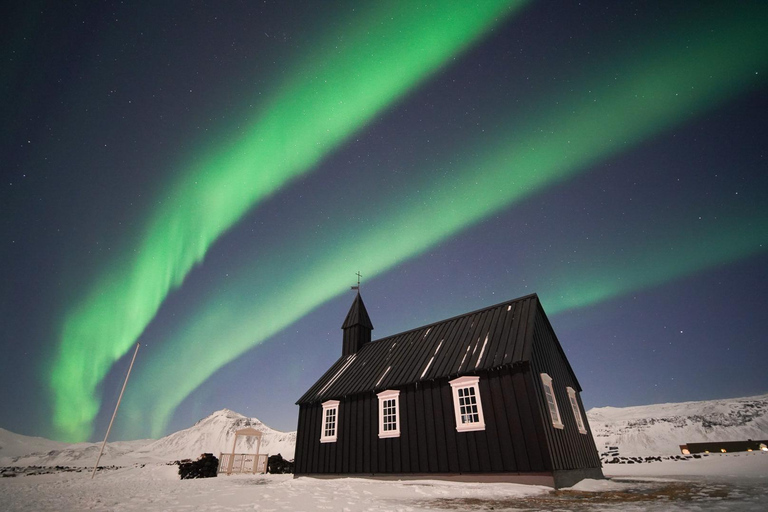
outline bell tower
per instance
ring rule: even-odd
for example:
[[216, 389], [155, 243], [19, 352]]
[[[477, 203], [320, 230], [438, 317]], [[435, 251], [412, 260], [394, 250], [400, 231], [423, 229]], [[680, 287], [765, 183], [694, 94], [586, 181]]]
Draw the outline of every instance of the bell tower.
[[371, 333], [373, 326], [370, 319], [358, 289], [357, 294], [342, 326], [343, 334], [343, 343], [342, 356], [348, 356], [355, 353], [366, 343], [371, 342]]

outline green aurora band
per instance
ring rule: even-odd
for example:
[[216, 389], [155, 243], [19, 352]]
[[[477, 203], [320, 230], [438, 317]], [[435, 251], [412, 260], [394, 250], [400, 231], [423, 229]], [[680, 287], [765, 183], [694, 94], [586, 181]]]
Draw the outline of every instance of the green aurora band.
[[79, 441], [89, 438], [100, 403], [96, 389], [114, 362], [130, 349], [157, 312], [168, 293], [181, 285], [188, 272], [203, 259], [210, 246], [256, 204], [311, 168], [368, 122], [515, 11], [525, 5], [526, 1], [495, 0], [476, 3], [463, 2], [439, 3], [413, 8], [406, 2], [379, 2], [353, 23], [360, 28], [336, 48], [339, 38], [328, 39], [328, 49], [307, 57], [266, 106], [241, 139], [205, 156], [170, 186], [162, 204], [151, 215], [134, 260], [113, 266], [93, 284], [88, 294], [64, 319], [58, 353], [50, 377], [54, 409], [53, 421], [61, 440]]
[[696, 230], [691, 230], [689, 225], [656, 226], [657, 231], [664, 228], [664, 232], [646, 234], [634, 247], [630, 244], [622, 248], [622, 253], [629, 256], [611, 259], [576, 270], [570, 269], [561, 273], [555, 271], [552, 277], [553, 287], [541, 294], [546, 297], [547, 310], [553, 313], [584, 307], [624, 294], [646, 289], [694, 274], [705, 269], [755, 255], [768, 250], [768, 210], [735, 216], [726, 216]]
[[[262, 276], [263, 283], [247, 278], [204, 303], [174, 337], [164, 341], [159, 354], [143, 365], [127, 396], [124, 420], [129, 431], [140, 431], [143, 425], [150, 425], [152, 436], [162, 435], [175, 408], [218, 369], [286, 327], [326, 301], [345, 291], [351, 262], [357, 262], [368, 279], [422, 253], [493, 214], [551, 186], [589, 169], [593, 164], [631, 148], [761, 83], [768, 64], [768, 46], [763, 44], [767, 15], [765, 6], [733, 12], [731, 17], [693, 21], [667, 35], [670, 42], [652, 41], [640, 48], [624, 49], [633, 57], [614, 55], [610, 63], [580, 75], [588, 77], [559, 96], [543, 99], [535, 119], [516, 119], [492, 142], [463, 149], [462, 155], [482, 155], [476, 159], [461, 158], [453, 175], [430, 184], [420, 184], [397, 196], [398, 200], [370, 206], [371, 216], [360, 230], [340, 221], [326, 241], [312, 242], [309, 234], [294, 254], [309, 255], [294, 267], [275, 253], [259, 260], [255, 267], [241, 270], [240, 276]], [[761, 211], [747, 217], [725, 219], [696, 234], [673, 224], [662, 227], [674, 234], [668, 241], [663, 233], [645, 234], [647, 244], [632, 248], [636, 257], [603, 261], [598, 267], [574, 269], [557, 281], [550, 290], [540, 290], [551, 313], [589, 305], [645, 287], [653, 286], [717, 265], [759, 253], [768, 247], [768, 213]], [[670, 51], [671, 41], [686, 41], [686, 47]], [[296, 274], [312, 278], [295, 280]]]

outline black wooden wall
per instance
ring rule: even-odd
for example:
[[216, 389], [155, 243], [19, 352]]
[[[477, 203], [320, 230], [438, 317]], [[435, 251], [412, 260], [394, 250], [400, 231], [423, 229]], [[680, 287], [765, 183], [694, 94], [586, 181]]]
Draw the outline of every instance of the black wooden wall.
[[537, 393], [531, 373], [523, 368], [506, 367], [481, 374], [479, 383], [486, 428], [483, 432], [456, 432], [452, 393], [447, 379], [412, 384], [400, 390], [401, 437], [378, 439], [378, 400], [374, 392], [340, 398], [338, 436], [336, 443], [319, 443], [322, 414], [321, 404], [302, 405], [300, 409], [295, 462], [295, 474], [354, 474], [538, 472], [552, 471], [552, 463], [547, 451], [548, 445], [538, 406], [531, 400]]
[[552, 462], [555, 470], [564, 470], [602, 467], [579, 393], [577, 395], [587, 433], [581, 435], [576, 424], [566, 389], [569, 386], [580, 392], [580, 387], [573, 374], [551, 326], [539, 305], [534, 325], [534, 334], [531, 358], [531, 365], [537, 399], [544, 403], [544, 392], [539, 373], [547, 373], [553, 380], [553, 386], [558, 407], [565, 429], [559, 429], [552, 426], [548, 410], [541, 408], [542, 421], [549, 452], [552, 456]]

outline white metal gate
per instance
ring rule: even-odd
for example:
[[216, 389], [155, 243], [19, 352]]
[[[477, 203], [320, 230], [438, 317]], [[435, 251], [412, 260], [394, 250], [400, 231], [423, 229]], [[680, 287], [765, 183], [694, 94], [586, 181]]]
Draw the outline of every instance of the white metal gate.
[[[218, 473], [222, 473], [231, 474], [235, 473], [260, 474], [267, 472], [268, 455], [259, 453], [260, 449], [262, 433], [258, 430], [252, 427], [248, 427], [235, 431], [235, 434], [231, 453], [220, 453]], [[237, 445], [237, 440], [240, 436], [256, 438], [256, 453], [251, 454], [239, 453], [234, 453]]]
[[235, 454], [227, 453], [220, 453], [218, 473], [235, 474], [239, 474], [243, 473], [250, 474], [261, 474], [266, 473], [268, 455], [264, 454], [247, 454], [239, 453]]

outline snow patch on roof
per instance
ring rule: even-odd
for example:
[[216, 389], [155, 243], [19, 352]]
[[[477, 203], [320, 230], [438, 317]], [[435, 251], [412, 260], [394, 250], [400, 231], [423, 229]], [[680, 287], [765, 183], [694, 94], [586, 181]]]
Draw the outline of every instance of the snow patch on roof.
[[375, 387], [379, 387], [379, 386], [384, 378], [388, 373], [391, 369], [391, 366], [388, 366], [378, 380], [375, 386]]
[[441, 340], [438, 345], [433, 355], [424, 369], [419, 379], [423, 379], [425, 375], [431, 366], [434, 361], [435, 358], [442, 345], [444, 340]]
[[474, 347], [472, 351], [472, 356], [474, 356], [477, 351], [478, 345], [479, 347], [480, 337], [478, 337], [474, 345]]
[[489, 333], [487, 333], [479, 356], [477, 362], [475, 366], [476, 370], [480, 365], [489, 339]]
[[467, 345], [467, 348], [465, 352], [464, 356], [461, 361], [456, 371], [459, 372], [464, 363], [471, 348], [471, 345]]
[[317, 396], [321, 396], [344, 372], [350, 365], [355, 359], [357, 354], [356, 353], [349, 356], [348, 355], [348, 359], [342, 367], [324, 387], [319, 391]]

